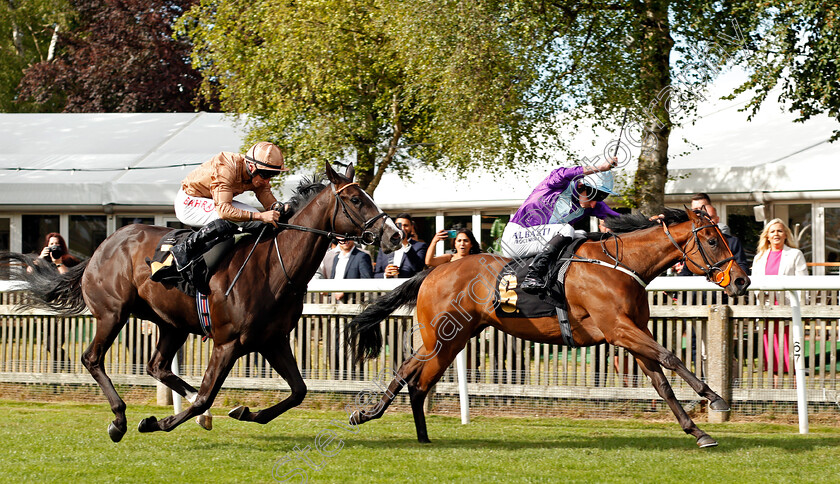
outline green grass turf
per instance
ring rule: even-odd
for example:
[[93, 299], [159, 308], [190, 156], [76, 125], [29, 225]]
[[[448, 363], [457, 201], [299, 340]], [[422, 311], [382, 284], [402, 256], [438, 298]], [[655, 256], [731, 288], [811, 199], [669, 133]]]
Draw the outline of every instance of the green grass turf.
[[[470, 425], [461, 425], [458, 418], [429, 415], [428, 424], [432, 444], [417, 444], [411, 414], [390, 413], [351, 432], [330, 421], [345, 422], [345, 413], [294, 409], [267, 425], [251, 424], [217, 416], [212, 431], [207, 432], [190, 421], [169, 433], [139, 434], [136, 430], [137, 422], [148, 415], [167, 416], [172, 407], [128, 406], [129, 431], [120, 444], [111, 442], [105, 430], [112, 417], [106, 404], [54, 404], [0, 401], [0, 482], [215, 482], [275, 482], [271, 473], [298, 483], [304, 472], [310, 482], [693, 482], [840, 482], [840, 425], [812, 425], [810, 434], [800, 435], [796, 425], [756, 423], [698, 424], [721, 443], [718, 448], [698, 449], [692, 437], [683, 434], [675, 422], [530, 418], [476, 417]], [[317, 435], [330, 428], [337, 439], [322, 447], [331, 457], [323, 457], [314, 450]], [[296, 450], [310, 446], [309, 457], [319, 470], [312, 469], [296, 457]], [[304, 469], [294, 477], [294, 468]]]

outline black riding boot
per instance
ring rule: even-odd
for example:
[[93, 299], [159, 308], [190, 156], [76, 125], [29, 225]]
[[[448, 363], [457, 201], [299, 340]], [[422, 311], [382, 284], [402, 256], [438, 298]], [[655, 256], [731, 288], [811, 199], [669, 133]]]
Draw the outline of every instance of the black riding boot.
[[232, 222], [220, 219], [211, 222], [197, 231], [193, 233], [181, 242], [170, 249], [170, 253], [172, 254], [175, 261], [177, 270], [182, 271], [188, 267], [193, 261], [193, 259], [218, 243], [230, 237], [239, 230], [238, 225]]
[[546, 245], [542, 252], [535, 257], [529, 267], [529, 270], [525, 278], [520, 285], [521, 290], [529, 294], [540, 295], [547, 289], [548, 283], [546, 279], [547, 274], [552, 263], [556, 258], [561, 249], [565, 244], [569, 237], [558, 234], [551, 239]]

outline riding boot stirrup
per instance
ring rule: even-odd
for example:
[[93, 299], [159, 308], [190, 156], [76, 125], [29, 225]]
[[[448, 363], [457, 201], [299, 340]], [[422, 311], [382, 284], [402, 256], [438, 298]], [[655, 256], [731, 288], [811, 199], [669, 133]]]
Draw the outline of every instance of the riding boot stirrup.
[[520, 287], [524, 292], [534, 295], [542, 295], [548, 288], [548, 282], [546, 278], [552, 263], [558, 254], [561, 248], [565, 244], [567, 237], [561, 235], [557, 235], [549, 241], [544, 250], [534, 258], [529, 267], [528, 273], [520, 285]]

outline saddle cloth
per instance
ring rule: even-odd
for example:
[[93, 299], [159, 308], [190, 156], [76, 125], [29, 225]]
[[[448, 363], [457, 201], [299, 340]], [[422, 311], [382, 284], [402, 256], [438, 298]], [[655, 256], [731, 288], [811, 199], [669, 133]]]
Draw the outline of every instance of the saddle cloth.
[[521, 261], [512, 261], [503, 268], [497, 277], [495, 294], [496, 300], [496, 313], [498, 317], [513, 318], [535, 318], [557, 316], [565, 342], [569, 346], [574, 346], [568, 319], [564, 283], [566, 271], [577, 248], [587, 240], [586, 237], [574, 240], [561, 251], [561, 255], [552, 265], [547, 276], [550, 282], [545, 295], [541, 297], [526, 293], [519, 288], [519, 282], [525, 278], [532, 258], [525, 259]]
[[164, 235], [157, 244], [155, 252], [152, 258], [145, 258], [146, 262], [150, 267], [152, 272], [150, 279], [157, 282], [174, 287], [192, 297], [196, 297], [196, 291], [205, 294], [210, 294], [209, 282], [222, 256], [234, 247], [235, 243], [233, 238], [219, 243], [200, 256], [186, 269], [180, 273], [177, 269], [170, 251], [171, 247], [190, 235], [192, 231], [188, 229], [175, 229]]

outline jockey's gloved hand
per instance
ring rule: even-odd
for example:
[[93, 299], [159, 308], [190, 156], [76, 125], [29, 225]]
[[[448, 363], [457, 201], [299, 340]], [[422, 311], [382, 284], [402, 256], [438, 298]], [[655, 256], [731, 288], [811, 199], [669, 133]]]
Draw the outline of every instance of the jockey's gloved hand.
[[294, 213], [293, 208], [287, 203], [283, 203], [278, 201], [273, 203], [269, 209], [279, 212], [279, 221], [283, 222], [289, 219]]

